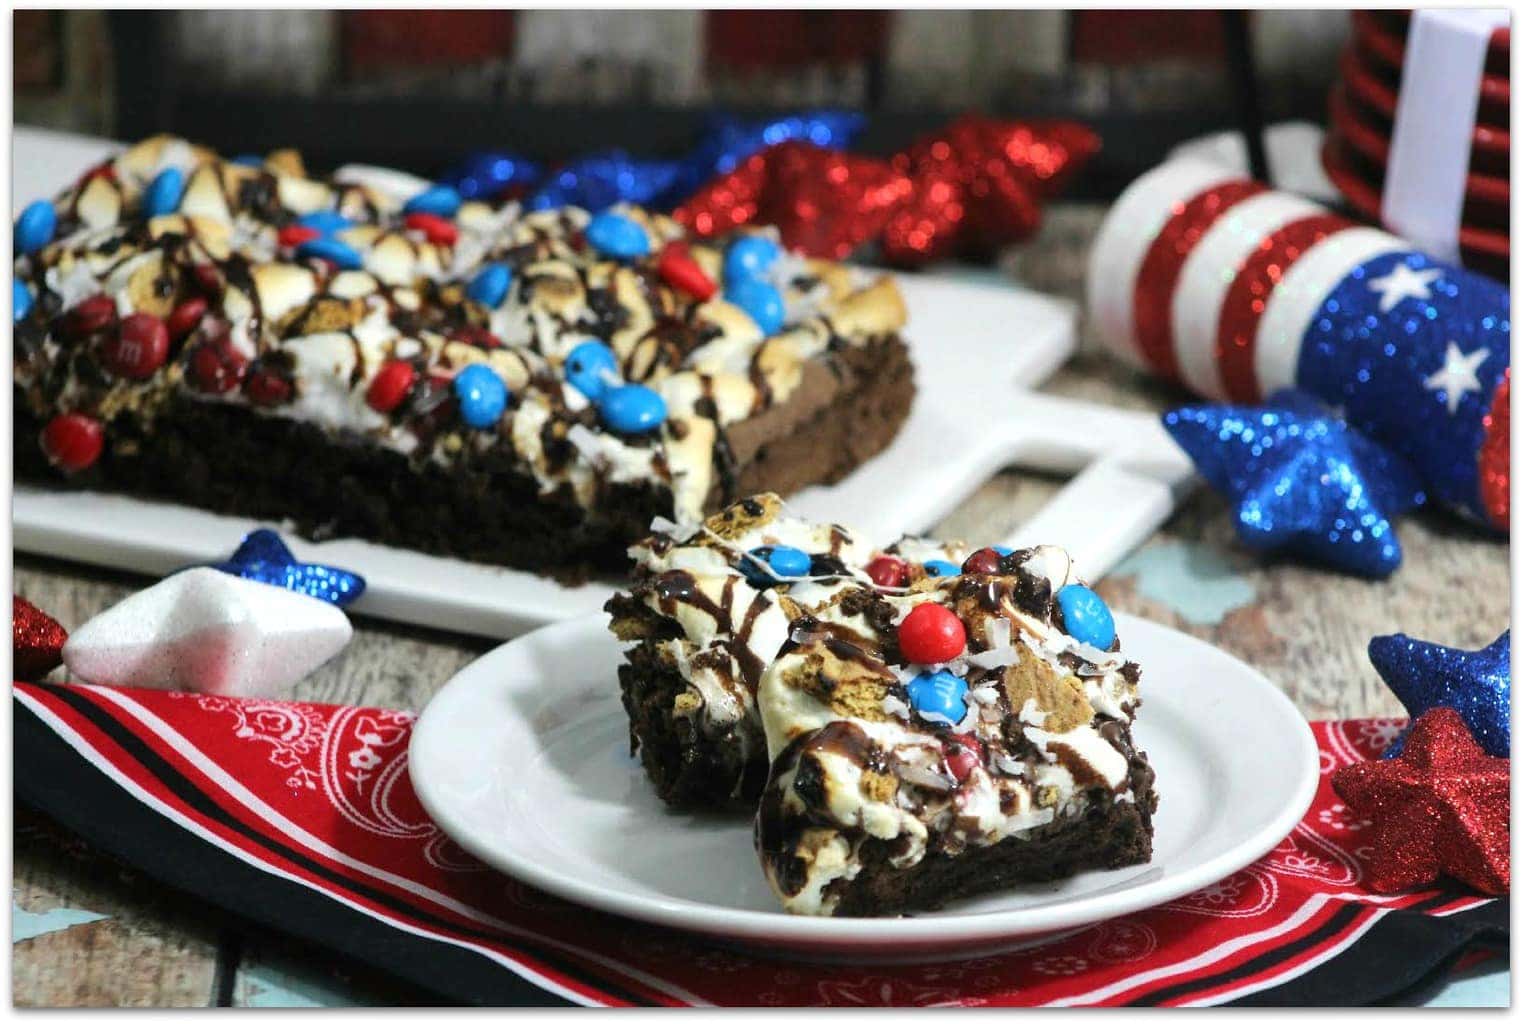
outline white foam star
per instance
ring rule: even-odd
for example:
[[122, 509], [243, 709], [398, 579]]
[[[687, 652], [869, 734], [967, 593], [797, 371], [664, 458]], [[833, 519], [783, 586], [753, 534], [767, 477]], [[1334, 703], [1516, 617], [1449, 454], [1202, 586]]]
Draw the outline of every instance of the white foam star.
[[1488, 348], [1479, 348], [1467, 355], [1461, 352], [1457, 344], [1451, 341], [1447, 346], [1443, 367], [1425, 379], [1424, 386], [1429, 391], [1443, 391], [1450, 416], [1455, 414], [1465, 393], [1473, 391], [1478, 392], [1483, 389], [1476, 373], [1479, 366], [1488, 358], [1490, 353]]
[[1414, 272], [1405, 262], [1397, 261], [1390, 273], [1381, 277], [1369, 279], [1369, 289], [1380, 294], [1379, 311], [1387, 314], [1404, 299], [1411, 298], [1426, 300], [1431, 297], [1430, 285], [1442, 276], [1442, 270], [1437, 267]]

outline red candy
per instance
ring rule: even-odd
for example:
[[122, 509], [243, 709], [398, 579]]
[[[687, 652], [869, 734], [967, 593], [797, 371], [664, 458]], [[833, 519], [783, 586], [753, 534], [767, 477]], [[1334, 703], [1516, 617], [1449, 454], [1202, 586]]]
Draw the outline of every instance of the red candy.
[[666, 244], [660, 255], [657, 268], [658, 274], [665, 283], [675, 289], [686, 293], [701, 301], [711, 298], [717, 292], [717, 285], [701, 268], [693, 258], [687, 246], [679, 241]]
[[109, 160], [90, 169], [79, 179], [78, 187], [82, 188], [90, 182], [98, 178], [102, 178], [111, 181], [116, 181], [117, 177], [113, 161]]
[[200, 390], [211, 393], [227, 393], [238, 386], [246, 373], [248, 360], [232, 346], [226, 336], [218, 338], [210, 338], [195, 348], [190, 357], [191, 376]]
[[177, 305], [171, 312], [166, 321], [166, 326], [171, 340], [180, 340], [193, 331], [207, 312], [208, 305], [205, 299], [200, 297], [192, 297]]
[[244, 392], [255, 405], [270, 406], [283, 404], [291, 399], [293, 391], [291, 381], [277, 374], [264, 369], [249, 375], [244, 385]]
[[902, 588], [908, 585], [908, 565], [902, 560], [888, 555], [880, 555], [867, 563], [865, 571], [877, 586], [888, 588]]
[[986, 547], [973, 552], [965, 561], [962, 566], [963, 574], [972, 574], [991, 575], [1000, 573], [1001, 557], [998, 551]]
[[399, 406], [415, 383], [418, 374], [412, 364], [401, 360], [391, 360], [384, 364], [373, 379], [367, 391], [366, 401], [375, 411], [388, 414]]
[[453, 246], [458, 239], [458, 230], [455, 224], [446, 218], [426, 212], [415, 212], [404, 216], [404, 224], [407, 229], [422, 232], [428, 241], [437, 245]]
[[220, 272], [214, 264], [195, 264], [192, 269], [192, 274], [199, 288], [208, 295], [216, 296], [222, 293], [224, 286], [223, 280]]
[[104, 294], [98, 294], [82, 301], [65, 313], [61, 327], [63, 333], [68, 336], [77, 338], [84, 337], [102, 330], [115, 323], [117, 316], [117, 308], [114, 299]]
[[966, 644], [966, 632], [963, 623], [952, 611], [938, 604], [927, 603], [916, 606], [898, 626], [898, 637], [901, 654], [911, 663], [931, 665], [949, 662], [964, 651]]
[[66, 472], [77, 472], [88, 468], [97, 461], [103, 450], [103, 426], [95, 418], [79, 413], [68, 413], [55, 416], [44, 428], [40, 440], [44, 453], [52, 464]]
[[947, 765], [957, 782], [962, 783], [974, 769], [983, 763], [983, 749], [981, 744], [973, 735], [958, 736], [953, 740], [944, 742], [943, 747]]
[[293, 223], [279, 229], [277, 236], [277, 242], [280, 247], [293, 249], [305, 242], [321, 238], [323, 234], [315, 228]]
[[451, 330], [448, 336], [450, 340], [462, 342], [480, 348], [490, 350], [503, 347], [500, 339], [484, 327], [473, 325], [467, 325]]
[[102, 359], [108, 369], [118, 376], [140, 380], [149, 378], [162, 366], [168, 357], [170, 337], [164, 321], [149, 313], [134, 313], [123, 319], [115, 335], [108, 340], [102, 351]]

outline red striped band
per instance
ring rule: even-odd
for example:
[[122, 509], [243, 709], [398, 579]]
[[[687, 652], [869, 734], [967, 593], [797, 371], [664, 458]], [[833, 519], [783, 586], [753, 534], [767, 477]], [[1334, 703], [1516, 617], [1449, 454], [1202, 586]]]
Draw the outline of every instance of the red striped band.
[[1484, 418], [1482, 443], [1478, 454], [1480, 491], [1483, 505], [1492, 524], [1504, 530], [1510, 526], [1509, 496], [1510, 492], [1510, 366], [1496, 389], [1490, 410]]
[[1350, 220], [1334, 214], [1319, 214], [1293, 221], [1266, 237], [1238, 270], [1224, 297], [1218, 324], [1215, 354], [1224, 387], [1231, 401], [1256, 402], [1262, 398], [1257, 379], [1254, 343], [1258, 327], [1271, 295], [1288, 268], [1311, 247], [1332, 234], [1355, 225]]
[[1137, 272], [1133, 296], [1133, 319], [1137, 348], [1145, 362], [1159, 374], [1172, 381], [1179, 379], [1172, 329], [1172, 305], [1175, 288], [1186, 260], [1205, 233], [1227, 210], [1248, 198], [1267, 190], [1263, 184], [1247, 180], [1237, 180], [1221, 184], [1173, 206], [1170, 218], [1149, 247]]

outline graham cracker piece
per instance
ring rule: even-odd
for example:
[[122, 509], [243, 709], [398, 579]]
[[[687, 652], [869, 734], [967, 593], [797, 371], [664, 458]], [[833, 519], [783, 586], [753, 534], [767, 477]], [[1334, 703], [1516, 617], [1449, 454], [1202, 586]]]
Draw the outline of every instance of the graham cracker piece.
[[1089, 723], [1094, 714], [1079, 678], [1069, 673], [1062, 673], [1035, 653], [1022, 648], [1021, 661], [1005, 668], [1003, 682], [1011, 711], [1018, 715], [1028, 700], [1034, 700], [1038, 709], [1048, 716], [1038, 728], [1051, 733], [1064, 733]]

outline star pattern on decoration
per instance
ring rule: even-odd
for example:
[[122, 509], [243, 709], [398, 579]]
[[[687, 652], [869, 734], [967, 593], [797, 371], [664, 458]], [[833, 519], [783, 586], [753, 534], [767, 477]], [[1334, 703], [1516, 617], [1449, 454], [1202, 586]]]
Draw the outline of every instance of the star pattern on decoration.
[[1394, 760], [1365, 761], [1339, 767], [1332, 775], [1332, 788], [1356, 814], [1373, 822], [1365, 882], [1374, 892], [1387, 893], [1431, 884], [1444, 874], [1491, 895], [1504, 895], [1510, 887], [1509, 816], [1510, 760], [1485, 754], [1469, 733], [1458, 712], [1439, 707], [1424, 714], [1413, 727], [1402, 755]]
[[1371, 291], [1380, 294], [1379, 309], [1380, 313], [1388, 313], [1405, 299], [1427, 300], [1431, 298], [1431, 285], [1443, 275], [1442, 268], [1430, 268], [1418, 271], [1414, 270], [1404, 261], [1396, 261], [1390, 273], [1369, 279], [1368, 286]]
[[275, 531], [263, 528], [248, 533], [229, 560], [211, 564], [212, 568], [239, 577], [282, 587], [343, 607], [358, 599], [364, 593], [366, 582], [362, 576], [336, 567], [299, 561]]
[[[1403, 634], [1374, 637], [1367, 651], [1374, 667], [1414, 720], [1433, 708], [1446, 707], [1457, 711], [1482, 748], [1490, 755], [1510, 758], [1510, 629], [1488, 646], [1477, 651], [1462, 650], [1416, 640]], [[1393, 756], [1402, 749], [1403, 740], [1398, 737], [1385, 756]]]
[[1443, 366], [1424, 380], [1426, 390], [1443, 392], [1449, 414], [1454, 416], [1466, 392], [1481, 392], [1482, 387], [1476, 372], [1479, 367], [1490, 355], [1490, 348], [1481, 347], [1465, 355], [1454, 342], [1449, 342], [1446, 349]]
[[1166, 413], [1163, 424], [1213, 489], [1233, 504], [1236, 533], [1245, 544], [1259, 551], [1286, 551], [1346, 571], [1372, 577], [1387, 577], [1401, 562], [1401, 550], [1394, 529], [1393, 519], [1427, 500], [1411, 467], [1398, 456], [1366, 438], [1325, 407], [1299, 391], [1281, 391], [1259, 406], [1219, 405], [1188, 406]]

